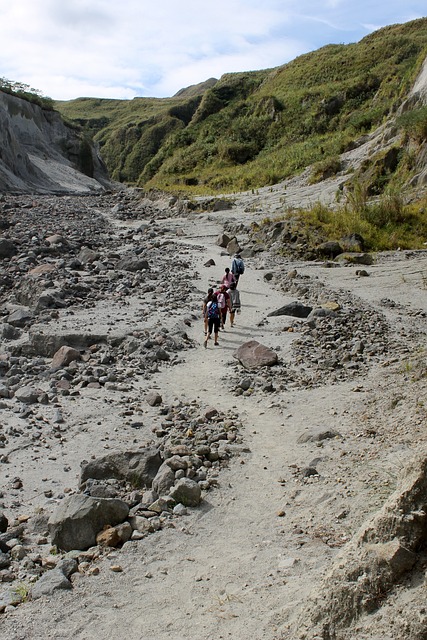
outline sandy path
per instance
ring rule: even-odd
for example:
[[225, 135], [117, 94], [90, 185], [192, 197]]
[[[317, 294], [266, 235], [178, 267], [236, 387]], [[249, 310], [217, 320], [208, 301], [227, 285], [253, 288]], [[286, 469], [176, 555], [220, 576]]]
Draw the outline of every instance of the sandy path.
[[[253, 270], [249, 261], [240, 286], [243, 308], [235, 328], [220, 333], [220, 348], [203, 348], [202, 321], [194, 322], [189, 332], [201, 345], [184, 353], [184, 363], [163, 371], [150, 385], [160, 390], [165, 402], [170, 403], [176, 398], [195, 399], [202, 405], [237, 410], [242, 420], [245, 448], [220, 475], [218, 488], [208, 493], [202, 506], [176, 522], [175, 527], [158, 532], [139, 542], [130, 543], [99, 564], [100, 575], [78, 577], [71, 592], [24, 604], [5, 618], [4, 637], [13, 640], [28, 638], [78, 638], [82, 640], [134, 638], [149, 640], [217, 640], [223, 638], [238, 640], [272, 640], [286, 637], [286, 622], [291, 621], [300, 604], [336, 552], [334, 546], [324, 542], [320, 536], [305, 535], [301, 528], [312, 523], [322, 524], [321, 504], [326, 513], [338, 514], [347, 504], [352, 488], [335, 479], [332, 470], [341, 456], [350, 452], [354, 442], [331, 441], [322, 447], [321, 455], [326, 462], [324, 486], [293, 483], [289, 465], [305, 466], [320, 452], [316, 445], [298, 445], [296, 439], [308, 426], [321, 423], [337, 428], [345, 436], [354, 430], [351, 412], [364, 402], [363, 394], [355, 394], [351, 383], [309, 390], [292, 390], [270, 396], [235, 397], [229, 390], [228, 376], [234, 350], [245, 340], [254, 338], [271, 347], [280, 347], [280, 357], [286, 359], [292, 335], [280, 332], [281, 320], [274, 318], [263, 326], [257, 326], [266, 314], [289, 300], [264, 282], [261, 271]], [[220, 219], [206, 216], [193, 225], [183, 241], [196, 247], [193, 256], [197, 273], [194, 284], [202, 293], [211, 282], [219, 279], [228, 263], [214, 242], [221, 228]], [[342, 270], [341, 277], [329, 269], [326, 276], [331, 286], [356, 286], [353, 271]], [[368, 388], [378, 374], [374, 369], [364, 383]], [[369, 511], [371, 497], [368, 492], [360, 497]], [[111, 573], [109, 564], [121, 564], [122, 573]], [[212, 256], [217, 266], [208, 269], [202, 265]], [[390, 275], [390, 286], [400, 278], [400, 273]], [[361, 515], [355, 515], [350, 527], [360, 524]], [[385, 278], [384, 267], [378, 277]]]

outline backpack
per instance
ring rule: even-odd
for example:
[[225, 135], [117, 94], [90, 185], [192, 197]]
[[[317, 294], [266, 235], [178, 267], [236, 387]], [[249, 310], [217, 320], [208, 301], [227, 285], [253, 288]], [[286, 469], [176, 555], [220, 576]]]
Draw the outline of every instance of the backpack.
[[209, 304], [208, 311], [208, 318], [218, 318], [219, 316], [219, 310], [218, 305], [216, 302], [212, 302]]
[[223, 310], [226, 306], [226, 299], [224, 294], [223, 293], [219, 293], [217, 299], [218, 303], [218, 307]]
[[244, 273], [244, 264], [242, 259], [236, 259], [235, 262], [235, 267], [237, 274], [241, 275], [242, 274]]

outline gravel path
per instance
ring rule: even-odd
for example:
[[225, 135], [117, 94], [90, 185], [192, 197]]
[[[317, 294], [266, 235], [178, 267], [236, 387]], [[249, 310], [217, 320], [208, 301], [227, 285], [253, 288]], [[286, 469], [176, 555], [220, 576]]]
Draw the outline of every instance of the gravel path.
[[[266, 318], [268, 313], [295, 299], [295, 295], [265, 281], [261, 261], [249, 259], [240, 286], [243, 308], [235, 327], [220, 333], [220, 347], [204, 349], [200, 305], [208, 285], [219, 280], [228, 261], [214, 242], [229, 214], [223, 212], [186, 219], [174, 218], [169, 236], [185, 248], [194, 273], [191, 284], [193, 294], [183, 301], [179, 314], [193, 317], [187, 334], [195, 346], [185, 351], [177, 364], [145, 379], [143, 375], [133, 382], [132, 397], [142, 399], [147, 389], [158, 389], [166, 405], [190, 402], [239, 414], [243, 444], [218, 476], [218, 486], [206, 493], [202, 506], [173, 521], [171, 526], [98, 559], [99, 575], [76, 574], [72, 590], [23, 604], [5, 614], [1, 622], [4, 639], [105, 639], [190, 640], [276, 640], [297, 638], [298, 619], [307, 598], [341, 549], [367, 517], [376, 511], [397, 485], [404, 462], [424, 443], [422, 397], [426, 389], [408, 382], [425, 336], [427, 258], [421, 254], [385, 256], [371, 268], [367, 279], [356, 278], [354, 268], [324, 269], [318, 264], [276, 265], [285, 271], [295, 267], [315, 284], [320, 279], [331, 292], [345, 291], [357, 307], [358, 301], [384, 315], [390, 331], [392, 351], [372, 360], [363, 376], [313, 386], [290, 385], [271, 393], [262, 391], [263, 371], [253, 393], [235, 395], [236, 386], [245, 373], [232, 355], [245, 340], [254, 339], [278, 351], [281, 363], [294, 364], [299, 330], [284, 331], [285, 317]], [[71, 427], [87, 425], [61, 448], [72, 469], [69, 476], [57, 475], [59, 485], [78, 474], [78, 465], [87, 455], [90, 440], [95, 454], [152, 438], [149, 426], [159, 419], [158, 409], [145, 407], [141, 433], [129, 428], [116, 410], [127, 394], [90, 390], [74, 405]], [[301, 437], [318, 428], [336, 430], [340, 436], [319, 442], [298, 442]], [[129, 298], [126, 322], [136, 317], [141, 300]], [[22, 448], [13, 463], [23, 469], [32, 452]], [[118, 230], [137, 228], [138, 221], [116, 222]], [[154, 324], [164, 322], [160, 302], [158, 316], [150, 318]], [[41, 483], [39, 468], [34, 470], [33, 480]], [[112, 323], [120, 310], [111, 305]], [[214, 267], [203, 266], [210, 257], [217, 263]], [[394, 346], [397, 336], [403, 345], [396, 351]], [[95, 430], [96, 415], [104, 425]], [[121, 571], [111, 571], [111, 565], [120, 565]], [[312, 467], [318, 471], [313, 476], [306, 471]], [[184, 236], [177, 236], [176, 229], [183, 229]]]

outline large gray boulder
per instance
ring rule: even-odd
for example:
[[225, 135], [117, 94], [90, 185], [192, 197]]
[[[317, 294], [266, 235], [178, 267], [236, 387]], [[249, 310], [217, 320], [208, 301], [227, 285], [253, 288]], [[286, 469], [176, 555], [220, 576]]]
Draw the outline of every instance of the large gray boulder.
[[52, 544], [64, 551], [77, 550], [85, 550], [96, 544], [96, 535], [107, 525], [114, 526], [124, 521], [128, 515], [130, 509], [126, 503], [118, 499], [97, 499], [81, 494], [76, 494], [64, 499], [49, 519], [48, 526]]
[[301, 318], [307, 318], [312, 310], [312, 307], [303, 304], [296, 301], [283, 306], [267, 315], [269, 316], [267, 317], [280, 316], [284, 315]]
[[243, 344], [234, 352], [233, 356], [238, 359], [241, 364], [248, 370], [255, 369], [266, 366], [272, 366], [278, 363], [278, 357], [276, 352], [255, 340], [251, 340]]
[[34, 315], [29, 308], [25, 308], [21, 307], [23, 308], [15, 309], [7, 318], [7, 323], [15, 327], [23, 328], [26, 324], [30, 322], [34, 319]]
[[0, 259], [7, 258], [14, 256], [17, 252], [17, 249], [14, 243], [6, 238], [0, 237]]
[[180, 503], [186, 506], [198, 506], [201, 501], [201, 489], [198, 483], [189, 478], [181, 478], [171, 490], [169, 494], [175, 501], [176, 503]]
[[117, 269], [133, 272], [136, 272], [149, 269], [149, 262], [145, 259], [135, 256], [124, 256], [117, 264]]
[[236, 237], [233, 237], [227, 245], [226, 249], [230, 256], [231, 256], [242, 251], [242, 247], [239, 244]]
[[130, 482], [135, 487], [143, 487], [150, 488], [153, 480], [162, 464], [162, 460], [158, 449], [153, 447], [148, 447], [134, 452], [117, 452], [91, 461], [82, 467], [81, 472], [80, 483], [83, 484], [88, 478], [99, 480], [113, 478]]
[[40, 392], [32, 386], [23, 386], [15, 391], [15, 399], [26, 404], [33, 404], [37, 402]]
[[319, 256], [330, 258], [332, 259], [343, 252], [343, 248], [339, 242], [333, 241], [328, 241], [320, 244], [316, 247], [316, 251]]
[[152, 486], [153, 490], [159, 495], [168, 495], [170, 488], [174, 485], [175, 479], [175, 473], [167, 463], [163, 463], [155, 477], [153, 481]]
[[225, 233], [223, 232], [217, 237], [216, 244], [222, 248], [226, 248], [232, 238]]
[[85, 264], [91, 264], [97, 260], [98, 260], [100, 256], [99, 252], [93, 250], [88, 247], [84, 246], [83, 246], [80, 251], [77, 257], [80, 263]]
[[31, 590], [31, 599], [35, 600], [45, 595], [49, 596], [58, 590], [68, 590], [72, 589], [72, 584], [64, 574], [59, 569], [54, 569], [44, 574], [34, 585]]

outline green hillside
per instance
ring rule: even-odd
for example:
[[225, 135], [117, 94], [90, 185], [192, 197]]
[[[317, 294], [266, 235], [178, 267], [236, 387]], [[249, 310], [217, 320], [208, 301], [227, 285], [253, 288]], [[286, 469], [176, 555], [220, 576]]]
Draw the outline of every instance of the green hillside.
[[[275, 183], [314, 164], [313, 179], [325, 177], [339, 170], [339, 154], [350, 148], [360, 136], [376, 128], [397, 109], [411, 86], [427, 54], [427, 17], [404, 24], [386, 27], [351, 45], [329, 45], [277, 68], [253, 72], [226, 74], [218, 81], [201, 84], [199, 93], [194, 87], [167, 99], [137, 98], [130, 101], [87, 98], [55, 103], [55, 107], [69, 120], [84, 128], [100, 144], [101, 154], [113, 179], [141, 187], [196, 194], [211, 194], [245, 190]], [[427, 111], [419, 108], [399, 123], [406, 136], [412, 135], [418, 143], [424, 142], [427, 129]], [[397, 151], [387, 181], [401, 179], [411, 168], [403, 152]], [[382, 185], [377, 176], [372, 179], [378, 192]]]

